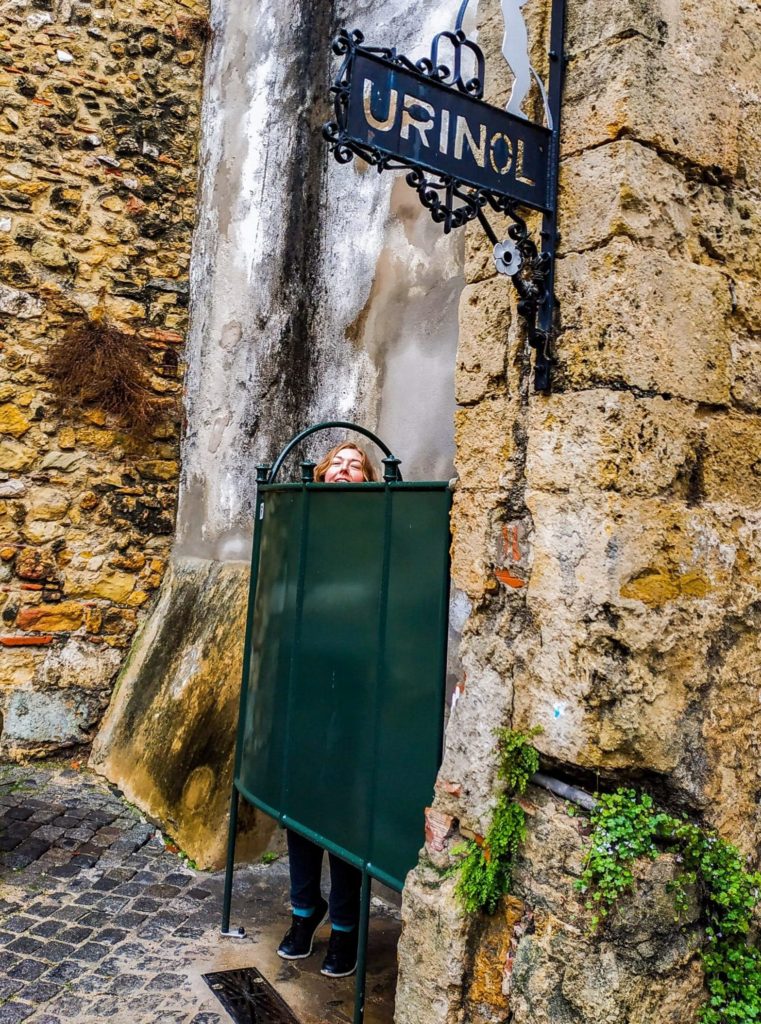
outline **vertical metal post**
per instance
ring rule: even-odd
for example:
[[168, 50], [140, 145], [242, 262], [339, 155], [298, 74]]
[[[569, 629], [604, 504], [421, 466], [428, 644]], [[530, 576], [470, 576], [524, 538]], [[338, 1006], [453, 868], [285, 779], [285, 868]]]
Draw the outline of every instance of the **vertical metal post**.
[[308, 554], [310, 510], [310, 490], [308, 484], [302, 479], [301, 496], [303, 501], [299, 542], [299, 558], [293, 633], [287, 691], [283, 696], [286, 704], [283, 751], [283, 759], [281, 775], [281, 805], [286, 807], [289, 794], [290, 774], [288, 770], [288, 761], [291, 756], [290, 745], [290, 735], [293, 716], [294, 696], [294, 683], [301, 645], [306, 569]]
[[358, 944], [357, 967], [355, 991], [355, 1003], [353, 1024], [363, 1024], [365, 1005], [367, 953], [370, 909], [371, 879], [366, 867], [363, 871], [360, 904], [360, 913], [358, 927]]
[[234, 781], [231, 794], [229, 821], [227, 854], [224, 890], [221, 935], [232, 937], [242, 937], [245, 933], [243, 927], [230, 932], [230, 920], [233, 880], [239, 799], [239, 793]]
[[[246, 705], [250, 670], [255, 598], [257, 588], [264, 503], [257, 486], [248, 604], [238, 722], [230, 808], [230, 813], [221, 932], [223, 936], [238, 937], [245, 935], [245, 930], [241, 928], [230, 931], [230, 920], [239, 798], [237, 784], [242, 754], [242, 742], [245, 728], [244, 715]], [[256, 473], [256, 485], [267, 483], [271, 467], [265, 465], [258, 465]]]
[[[447, 703], [447, 677], [449, 642], [449, 628], [443, 630], [441, 651], [442, 667], [440, 674], [441, 684], [440, 698], [437, 707], [438, 720], [439, 724], [438, 733], [440, 738], [437, 771], [443, 762]], [[444, 556], [444, 563], [442, 567], [442, 572], [447, 584], [443, 594], [440, 614], [443, 622], [449, 623], [449, 613], [451, 593], [450, 554], [448, 550]], [[454, 482], [450, 480], [449, 491], [449, 506], [451, 515], [451, 506], [454, 489]]]
[[[398, 459], [389, 457], [384, 459], [384, 537], [383, 560], [378, 613], [378, 652], [374, 684], [374, 703], [372, 749], [373, 747], [369, 836], [368, 841], [368, 854], [371, 859], [374, 855], [375, 812], [377, 793], [377, 776], [380, 709], [384, 691], [384, 676], [386, 660], [386, 642], [393, 505], [393, 490], [390, 485], [398, 480]], [[354, 1024], [362, 1024], [364, 1015], [366, 980], [366, 960], [369, 925], [371, 880], [367, 864], [363, 867], [358, 942], [357, 975], [356, 979]]]
[[382, 460], [384, 468], [384, 474], [383, 478], [385, 483], [391, 483], [400, 481], [401, 475], [399, 471], [399, 467], [401, 460], [393, 456], [388, 456]]
[[379, 725], [385, 690], [386, 656], [390, 569], [391, 565], [391, 541], [394, 504], [393, 474], [396, 468], [394, 459], [383, 459], [386, 469], [384, 476], [386, 483], [384, 490], [384, 528], [382, 569], [379, 593], [377, 630], [377, 657], [374, 678], [372, 732], [367, 744], [372, 751], [370, 790], [370, 807], [368, 845], [366, 855], [369, 861], [374, 860], [376, 809], [377, 800], [380, 729]]
[[554, 323], [555, 289], [555, 266], [558, 231], [557, 217], [562, 97], [565, 69], [565, 0], [552, 0], [551, 10], [550, 67], [548, 89], [548, 103], [553, 120], [552, 151], [549, 163], [548, 202], [552, 212], [544, 214], [542, 228], [543, 243], [542, 251], [551, 257], [549, 272], [544, 284], [546, 291], [538, 312], [539, 327], [546, 339], [544, 352], [537, 352], [535, 368], [535, 390], [539, 392], [549, 392], [551, 384], [552, 355], [551, 350]]

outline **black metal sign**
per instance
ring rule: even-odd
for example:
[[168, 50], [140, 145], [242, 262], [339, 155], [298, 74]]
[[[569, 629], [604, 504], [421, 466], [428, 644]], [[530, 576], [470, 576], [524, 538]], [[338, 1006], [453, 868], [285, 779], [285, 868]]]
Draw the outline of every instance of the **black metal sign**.
[[[432, 42], [431, 57], [413, 62], [393, 49], [365, 47], [362, 33], [342, 30], [333, 41], [333, 51], [344, 59], [332, 90], [335, 116], [323, 131], [339, 164], [359, 156], [379, 171], [407, 169], [407, 181], [446, 233], [478, 218], [493, 244], [497, 271], [511, 277], [520, 297], [517, 310], [526, 319], [529, 343], [536, 349], [536, 389], [547, 392], [550, 385], [560, 106], [563, 62], [564, 0], [553, 0], [549, 92], [529, 63], [526, 27], [520, 9], [528, 0], [501, 0], [506, 25], [503, 52], [515, 78], [506, 111], [483, 101], [485, 59], [479, 46], [465, 35], [462, 26], [469, 0], [463, 0], [454, 31], [439, 33]], [[527, 118], [521, 107], [533, 82], [539, 90], [547, 124], [537, 124]], [[541, 253], [520, 213], [523, 208], [543, 213]], [[506, 239], [499, 240], [485, 216], [488, 208], [507, 215], [512, 222]]]
[[358, 52], [354, 58], [346, 117], [346, 133], [355, 145], [397, 156], [410, 165], [452, 178], [477, 189], [511, 197], [523, 204], [542, 211], [549, 208], [550, 197], [548, 193], [551, 132], [547, 129], [487, 104], [466, 93], [455, 91], [435, 81], [396, 66], [389, 60], [364, 52]]

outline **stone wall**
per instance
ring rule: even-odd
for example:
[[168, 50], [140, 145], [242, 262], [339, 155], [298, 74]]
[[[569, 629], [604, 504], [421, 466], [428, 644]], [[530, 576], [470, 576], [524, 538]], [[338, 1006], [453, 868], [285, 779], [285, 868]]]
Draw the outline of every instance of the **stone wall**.
[[0, 25], [0, 580], [0, 745], [6, 755], [47, 751], [88, 740], [109, 700], [113, 678], [162, 578], [174, 530], [180, 425], [178, 413], [168, 410], [143, 438], [115, 412], [108, 415], [95, 405], [78, 409], [61, 402], [45, 362], [56, 339], [104, 305], [107, 321], [143, 342], [151, 394], [170, 397], [181, 391], [203, 55], [209, 27], [202, 0], [4, 0]]
[[[459, 488], [454, 516], [454, 578], [473, 603], [462, 646], [466, 673], [450, 724], [434, 810], [438, 827], [406, 889], [397, 1024], [505, 1021], [626, 1024], [655, 1020], [693, 1022], [703, 993], [694, 924], [681, 933], [663, 908], [668, 875], [643, 881], [634, 918], [631, 905], [598, 939], [591, 939], [572, 884], [581, 869], [584, 829], [570, 823], [560, 802], [529, 790], [530, 834], [516, 873], [515, 892], [496, 919], [464, 919], [442, 872], [460, 835], [485, 834], [496, 791], [494, 726], [543, 727], [537, 742], [546, 768], [580, 785], [644, 784], [660, 802], [717, 828], [759, 863], [758, 685], [761, 680], [761, 489], [761, 307], [757, 283], [761, 260], [761, 107], [756, 87], [761, 71], [761, 14], [757, 6], [736, 0], [705, 5], [694, 0], [581, 0], [569, 3], [561, 188], [561, 256], [558, 267], [559, 327], [554, 395], [531, 395], [528, 362], [510, 291], [493, 273], [482, 236], [471, 233], [457, 375]], [[497, 67], [501, 34], [498, 4], [488, 0], [480, 8], [480, 39]], [[541, 40], [543, 4], [526, 4]], [[491, 98], [500, 102], [506, 86], [495, 79]]]

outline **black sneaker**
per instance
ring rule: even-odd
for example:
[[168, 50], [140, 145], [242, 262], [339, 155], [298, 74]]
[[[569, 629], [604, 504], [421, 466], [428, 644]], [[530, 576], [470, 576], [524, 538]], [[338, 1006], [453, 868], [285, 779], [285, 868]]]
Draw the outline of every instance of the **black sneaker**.
[[354, 927], [350, 932], [333, 929], [330, 936], [327, 953], [321, 969], [321, 974], [334, 978], [350, 976], [355, 972], [357, 965], [358, 935], [358, 928]]
[[312, 952], [314, 937], [317, 930], [327, 919], [328, 903], [322, 898], [320, 903], [309, 917], [292, 915], [291, 926], [278, 947], [277, 954], [282, 958], [288, 960], [300, 959], [309, 957]]

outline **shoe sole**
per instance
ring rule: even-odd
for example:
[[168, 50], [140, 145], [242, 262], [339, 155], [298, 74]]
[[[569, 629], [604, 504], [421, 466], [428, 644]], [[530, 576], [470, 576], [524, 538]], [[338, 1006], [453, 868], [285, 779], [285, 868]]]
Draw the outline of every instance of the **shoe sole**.
[[323, 969], [320, 971], [321, 975], [331, 978], [341, 978], [350, 976], [355, 973], [357, 968], [356, 962], [352, 969], [348, 971], [340, 973], [331, 972]]
[[329, 915], [327, 908], [322, 919], [315, 928], [312, 937], [309, 950], [305, 954], [291, 955], [285, 954], [278, 949], [276, 952], [279, 957], [285, 960], [291, 961], [301, 959], [305, 959], [311, 956], [313, 951], [314, 941], [317, 931], [328, 921]]

